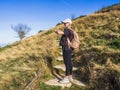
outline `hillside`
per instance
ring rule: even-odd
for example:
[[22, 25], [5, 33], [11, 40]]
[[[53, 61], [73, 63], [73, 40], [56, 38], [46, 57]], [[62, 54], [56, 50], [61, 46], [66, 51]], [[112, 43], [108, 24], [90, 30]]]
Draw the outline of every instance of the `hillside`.
[[105, 7], [98, 11], [97, 13], [101, 13], [114, 11], [120, 11], [120, 2], [119, 4], [115, 4], [111, 6], [106, 7], [108, 8]]
[[[73, 63], [76, 67], [80, 68], [75, 72], [79, 80], [83, 81], [89, 87], [82, 89], [85, 90], [89, 90], [87, 89], [94, 90], [119, 90], [120, 88], [120, 35], [120, 4], [115, 5], [104, 8], [97, 12], [83, 17], [78, 18], [73, 21], [73, 29], [76, 30], [79, 35], [80, 39], [80, 48], [74, 52], [74, 58]], [[42, 82], [43, 82], [52, 78], [54, 77], [52, 76], [50, 68], [50, 64], [56, 65], [58, 62], [54, 59], [59, 55], [58, 51], [59, 51], [58, 47], [56, 44], [56, 38], [58, 41], [60, 37], [55, 34], [53, 30], [63, 30], [63, 25], [59, 25], [47, 31], [42, 32], [34, 36], [32, 36], [28, 38], [23, 39], [22, 41], [16, 42], [12, 44], [0, 49], [0, 90], [23, 90], [32, 79], [35, 75], [40, 73], [39, 79], [37, 79], [36, 84], [33, 90], [42, 90], [41, 87]], [[75, 90], [74, 88], [72, 89]]]

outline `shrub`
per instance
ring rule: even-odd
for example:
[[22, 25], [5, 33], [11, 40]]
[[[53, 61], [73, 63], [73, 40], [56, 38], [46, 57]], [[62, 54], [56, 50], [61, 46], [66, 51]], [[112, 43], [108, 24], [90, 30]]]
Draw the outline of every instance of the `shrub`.
[[120, 47], [120, 41], [119, 40], [115, 40], [110, 43], [108, 43], [109, 46], [114, 49], [119, 49]]
[[97, 72], [97, 78], [96, 76], [92, 82], [92, 83], [95, 85], [91, 87], [94, 88], [90, 90], [96, 89], [94, 90], [120, 90], [120, 76], [118, 72], [109, 68], [105, 69], [104, 70], [102, 69], [98, 69]]

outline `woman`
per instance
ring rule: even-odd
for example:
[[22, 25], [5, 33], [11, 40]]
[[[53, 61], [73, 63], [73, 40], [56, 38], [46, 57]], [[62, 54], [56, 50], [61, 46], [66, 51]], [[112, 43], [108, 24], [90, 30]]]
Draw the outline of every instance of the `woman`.
[[64, 62], [66, 69], [66, 76], [59, 82], [62, 83], [68, 83], [73, 80], [72, 75], [73, 65], [72, 67], [71, 55], [73, 50], [74, 49], [70, 47], [68, 43], [68, 39], [67, 41], [68, 38], [70, 42], [71, 40], [72, 42], [73, 36], [74, 38], [73, 31], [71, 28], [72, 21], [70, 19], [66, 19], [63, 21], [62, 22], [64, 25], [64, 31], [55, 31], [56, 34], [63, 35], [61, 36], [60, 45], [62, 46], [63, 56]]

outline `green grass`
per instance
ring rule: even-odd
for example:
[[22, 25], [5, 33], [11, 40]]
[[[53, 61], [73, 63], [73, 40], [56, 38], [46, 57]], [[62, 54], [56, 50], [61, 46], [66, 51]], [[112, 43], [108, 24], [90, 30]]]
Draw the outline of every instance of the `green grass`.
[[69, 89], [63, 89], [66, 90], [87, 90], [89, 89], [85, 86], [86, 87], [81, 87], [73, 84]]
[[53, 77], [54, 76], [50, 73], [48, 74], [46, 74], [41, 77], [42, 78], [46, 80], [52, 79]]
[[11, 48], [11, 45], [7, 45], [7, 46], [1, 48], [0, 46], [0, 52], [3, 51], [8, 48]]
[[[54, 32], [54, 30], [63, 30], [63, 25], [58, 25], [52, 29], [44, 32], [44, 31], [38, 34], [39, 35], [32, 36], [23, 40], [19, 42], [14, 43], [3, 48], [0, 48], [0, 90], [19, 90], [23, 89], [28, 82], [34, 77], [34, 73], [39, 71], [39, 69], [41, 69], [45, 72], [41, 74], [42, 76], [38, 79], [41, 81], [40, 83], [38, 82], [35, 83], [39, 85], [39, 89], [48, 90], [58, 90], [62, 89], [60, 87], [48, 86], [43, 83], [41, 83], [42, 81], [53, 78], [50, 71], [50, 67], [57, 64], [61, 64], [61, 62], [57, 62], [55, 58], [59, 55], [58, 52], [62, 49], [58, 49], [55, 41], [56, 39], [60, 39], [60, 36], [57, 36]], [[86, 79], [89, 77], [88, 72], [86, 68], [88, 62], [86, 61], [90, 61], [93, 63], [97, 63], [99, 67], [99, 69], [103, 68], [102, 66], [106, 67], [107, 62], [108, 58], [112, 61], [112, 64], [108, 65], [108, 66], [112, 67], [120, 72], [118, 68], [119, 68], [120, 58], [120, 51], [119, 53], [120, 47], [120, 30], [119, 21], [116, 21], [116, 18], [120, 18], [120, 13], [117, 11], [111, 11], [113, 12], [109, 12], [101, 13], [101, 12], [85, 16], [85, 17], [75, 19], [73, 22], [74, 26], [73, 29], [77, 30], [80, 38], [80, 47], [76, 53], [75, 61], [79, 68], [82, 70], [78, 72], [83, 75], [83, 77], [86, 75], [86, 77], [80, 80], [84, 79], [88, 82], [90, 80]], [[66, 88], [65, 90], [87, 90], [86, 88], [80, 87], [74, 85], [70, 88]], [[91, 70], [91, 71], [95, 71], [95, 67], [94, 64]], [[103, 74], [102, 78], [105, 79], [107, 76], [105, 78]], [[100, 74], [99, 71], [98, 74]]]
[[114, 49], [120, 49], [120, 40], [115, 40], [113, 41], [108, 44], [109, 46], [110, 47]]
[[39, 85], [40, 90], [87, 90], [89, 89], [86, 87], [81, 87], [73, 84], [70, 88], [65, 87], [64, 89], [63, 89], [59, 86], [51, 86], [47, 85], [42, 82], [40, 82]]
[[120, 59], [119, 58], [117, 59], [113, 59], [112, 62], [116, 64], [119, 64], [120, 63]]
[[46, 32], [45, 31], [44, 35], [48, 35], [54, 32], [53, 30], [50, 30]]
[[[16, 90], [17, 87], [17, 90], [21, 90], [22, 89], [33, 79], [35, 71], [36, 73], [38, 72], [41, 65], [41, 62], [39, 61], [35, 61], [28, 59], [30, 58], [25, 59], [19, 58], [21, 59], [9, 60], [9, 61], [5, 63], [0, 66], [0, 70], [2, 70], [2, 72], [0, 72], [0, 78], [2, 81], [3, 86], [0, 86], [0, 88], [5, 88], [1, 90]], [[45, 74], [44, 79], [48, 78], [52, 78], [51, 77], [49, 74]], [[41, 75], [44, 74], [43, 72]], [[8, 84], [5, 84], [6, 83]]]
[[40, 90], [61, 90], [61, 87], [59, 86], [49, 86], [45, 84], [42, 82], [40, 82], [39, 85]]

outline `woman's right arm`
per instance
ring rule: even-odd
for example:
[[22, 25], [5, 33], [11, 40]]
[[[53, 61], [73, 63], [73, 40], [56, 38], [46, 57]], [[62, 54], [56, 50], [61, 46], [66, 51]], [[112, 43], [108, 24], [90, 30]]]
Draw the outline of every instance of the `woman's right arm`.
[[65, 33], [62, 31], [55, 30], [55, 33], [61, 35], [63, 35]]

